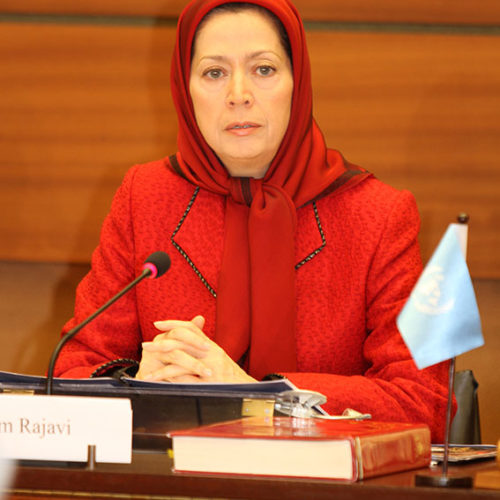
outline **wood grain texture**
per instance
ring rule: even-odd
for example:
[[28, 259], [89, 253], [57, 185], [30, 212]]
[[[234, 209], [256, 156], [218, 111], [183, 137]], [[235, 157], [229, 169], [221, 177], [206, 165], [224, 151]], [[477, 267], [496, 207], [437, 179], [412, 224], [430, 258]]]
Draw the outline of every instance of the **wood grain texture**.
[[407, 0], [403, 2], [395, 0], [293, 0], [302, 16], [308, 20], [315, 20], [368, 23], [400, 23], [423, 24], [464, 25], [498, 25], [500, 20], [500, 4], [495, 0], [487, 0], [480, 3], [468, 0]]
[[478, 394], [482, 439], [483, 443], [496, 444], [500, 436], [500, 399], [498, 395], [500, 391], [500, 381], [496, 367], [500, 356], [500, 316], [498, 312], [498, 304], [500, 304], [500, 280], [474, 280], [474, 286], [478, 305], [481, 316], [482, 328], [485, 344], [481, 347], [468, 352], [457, 358], [457, 369], [472, 369], [478, 384]]
[[10, 216], [0, 218], [1, 258], [52, 261], [87, 261], [97, 242], [99, 227], [125, 171], [134, 163], [161, 157], [175, 150], [176, 119], [169, 93], [169, 69], [174, 31], [154, 28], [12, 24], [3, 24], [2, 29], [0, 88], [0, 145], [2, 152], [0, 163], [0, 210]]
[[422, 217], [421, 241], [424, 259], [428, 259], [448, 225], [462, 211], [470, 214], [470, 229], [468, 261], [472, 274], [478, 277], [500, 277], [500, 254], [496, 250], [500, 242], [500, 168], [497, 158], [497, 146], [500, 142], [500, 91], [500, 37], [493, 37], [416, 34], [332, 33], [312, 32], [308, 36], [313, 70], [313, 86], [315, 90], [315, 115], [330, 145], [339, 149], [354, 163], [359, 163], [393, 186], [411, 190], [416, 197]]
[[[174, 35], [173, 27], [67, 25], [36, 23], [3, 23], [2, 28], [0, 87], [0, 211], [0, 259], [87, 262], [98, 240], [99, 228], [124, 173], [132, 164], [162, 157], [175, 151], [177, 121], [169, 92], [169, 67]], [[383, 180], [399, 188], [408, 188], [416, 195], [423, 221], [421, 240], [424, 259], [428, 259], [447, 226], [461, 210], [470, 213], [469, 266], [474, 277], [500, 277], [499, 187], [500, 179], [497, 151], [500, 140], [500, 36], [312, 31], [308, 33], [315, 91], [315, 114], [330, 146], [340, 149], [352, 162], [365, 166]]]
[[[383, 23], [396, 23], [491, 26], [500, 24], [500, 3], [496, 0], [483, 0], [479, 3], [472, 0], [407, 0], [403, 2], [398, 0], [307, 0], [293, 0], [304, 20], [344, 22]], [[0, 3], [0, 13], [48, 14], [65, 15], [147, 16], [167, 18], [176, 18], [188, 0], [87, 0], [80, 2], [69, 2], [65, 0], [14, 0]]]

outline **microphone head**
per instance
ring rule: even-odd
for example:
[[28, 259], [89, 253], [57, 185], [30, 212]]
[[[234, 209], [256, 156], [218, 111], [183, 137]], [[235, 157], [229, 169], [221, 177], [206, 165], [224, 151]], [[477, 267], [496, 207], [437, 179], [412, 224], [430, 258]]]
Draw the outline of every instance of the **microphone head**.
[[170, 268], [171, 262], [170, 258], [168, 254], [162, 251], [158, 251], [151, 254], [145, 261], [143, 266], [143, 270], [150, 270], [151, 272], [150, 278], [154, 279], [161, 276]]

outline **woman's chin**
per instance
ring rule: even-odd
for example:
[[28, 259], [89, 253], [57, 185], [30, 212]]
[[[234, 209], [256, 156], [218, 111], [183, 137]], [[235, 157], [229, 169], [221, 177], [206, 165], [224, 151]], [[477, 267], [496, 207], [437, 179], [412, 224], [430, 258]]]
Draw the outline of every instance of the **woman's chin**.
[[238, 156], [227, 156], [221, 159], [228, 172], [234, 177], [239, 177], [262, 178], [268, 170], [271, 160], [264, 158], [260, 155], [249, 154], [242, 156], [241, 154]]
[[263, 178], [269, 166], [269, 164], [261, 167], [256, 167], [254, 163], [249, 163], [243, 162], [241, 163], [233, 163], [229, 165], [225, 164], [226, 168], [232, 177], [233, 177]]

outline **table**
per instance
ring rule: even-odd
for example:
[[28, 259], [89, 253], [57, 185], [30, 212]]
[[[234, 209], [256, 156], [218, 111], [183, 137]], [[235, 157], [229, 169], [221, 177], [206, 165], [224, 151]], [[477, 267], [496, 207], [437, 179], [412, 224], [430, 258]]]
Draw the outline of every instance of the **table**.
[[[481, 489], [449, 489], [414, 487], [414, 474], [426, 472], [430, 469], [392, 474], [352, 484], [331, 481], [294, 478], [267, 478], [244, 476], [189, 474], [178, 474], [171, 471], [172, 463], [167, 453], [134, 451], [132, 465], [110, 464], [97, 464], [93, 470], [80, 466], [21, 465], [17, 467], [15, 481], [5, 500], [25, 500], [43, 497], [63, 499], [86, 498], [128, 498], [132, 499], [189, 497], [214, 499], [289, 500], [325, 499], [348, 500], [366, 500], [469, 499], [500, 499], [500, 491]], [[449, 474], [473, 475], [477, 472], [497, 468], [493, 460], [464, 466], [450, 466]]]

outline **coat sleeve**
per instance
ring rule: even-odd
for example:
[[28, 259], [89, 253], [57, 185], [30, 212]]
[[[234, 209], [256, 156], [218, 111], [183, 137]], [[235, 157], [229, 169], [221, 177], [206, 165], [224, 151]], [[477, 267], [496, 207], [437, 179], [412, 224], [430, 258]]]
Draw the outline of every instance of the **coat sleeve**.
[[[137, 272], [134, 253], [134, 234], [131, 215], [130, 200], [135, 168], [131, 168], [114, 197], [111, 209], [102, 226], [99, 244], [92, 256], [91, 269], [77, 287], [74, 316], [63, 328], [63, 335], [94, 312], [136, 277]], [[71, 340], [63, 348], [54, 370], [56, 377], [81, 378], [89, 377], [93, 374], [104, 373], [105, 369], [111, 367], [123, 367], [135, 364], [139, 358], [140, 332], [135, 301], [135, 290], [132, 289], [111, 306], [108, 310], [89, 323]]]
[[420, 253], [417, 239], [420, 224], [418, 212], [413, 196], [408, 192], [400, 192], [386, 218], [379, 240], [372, 257], [366, 282], [366, 311], [360, 311], [366, 318], [366, 337], [363, 348], [364, 361], [367, 368], [364, 374], [351, 376], [322, 373], [291, 373], [285, 374], [297, 387], [318, 391], [328, 397], [324, 407], [330, 414], [341, 414], [346, 407], [371, 414], [373, 419], [408, 422], [424, 422], [430, 426], [434, 443], [443, 440], [447, 399], [448, 363], [442, 363], [423, 370], [418, 370], [396, 326], [396, 319], [421, 271]]

